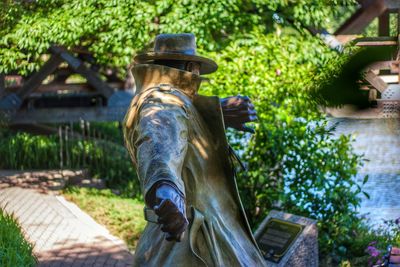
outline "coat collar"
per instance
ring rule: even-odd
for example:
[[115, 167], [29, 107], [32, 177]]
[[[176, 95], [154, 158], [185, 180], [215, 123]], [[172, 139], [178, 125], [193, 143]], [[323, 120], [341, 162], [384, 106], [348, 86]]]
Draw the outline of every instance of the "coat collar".
[[184, 93], [192, 98], [197, 92], [199, 88], [202, 78], [198, 75], [185, 71], [160, 65], [150, 64], [139, 64], [135, 65], [132, 71], [135, 81], [136, 86], [136, 90], [135, 94], [142, 92], [150, 88], [162, 85], [170, 85], [175, 88], [184, 92]]

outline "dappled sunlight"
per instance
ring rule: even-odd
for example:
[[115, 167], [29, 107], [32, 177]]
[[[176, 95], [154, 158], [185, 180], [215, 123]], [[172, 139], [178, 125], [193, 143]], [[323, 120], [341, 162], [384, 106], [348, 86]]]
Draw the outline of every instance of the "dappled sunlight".
[[199, 152], [202, 159], [206, 160], [210, 157], [208, 155], [208, 151], [207, 147], [210, 146], [204, 142], [203, 143], [201, 138], [198, 139], [194, 139], [192, 142], [192, 143], [198, 151]]
[[66, 266], [132, 266], [133, 259], [131, 254], [129, 254], [123, 246], [117, 245], [101, 236], [97, 236], [90, 242], [81, 243], [76, 239], [63, 239], [53, 244], [53, 246], [35, 253], [40, 263], [39, 267]]
[[122, 241], [109, 233], [107, 229], [97, 223], [75, 205], [59, 196], [44, 194], [40, 194], [34, 190], [13, 187], [11, 188], [0, 189], [0, 206], [7, 212], [13, 214], [19, 222], [27, 239], [34, 244], [33, 251], [40, 263], [40, 266], [52, 266], [57, 263], [63, 266], [67, 266], [72, 263], [78, 266], [86, 266], [94, 264], [103, 264], [131, 266], [132, 260], [132, 256], [127, 247]]

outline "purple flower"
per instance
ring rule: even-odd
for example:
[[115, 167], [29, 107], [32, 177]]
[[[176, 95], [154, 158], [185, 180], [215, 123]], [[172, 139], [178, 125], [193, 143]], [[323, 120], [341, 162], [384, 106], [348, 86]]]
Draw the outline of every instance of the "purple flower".
[[400, 224], [400, 217], [399, 218], [395, 219], [395, 222], [394, 220], [395, 224]]
[[366, 250], [366, 251], [370, 256], [374, 257], [374, 258], [379, 256], [380, 254], [380, 252], [376, 247], [372, 246], [368, 246]]
[[373, 245], [377, 244], [377, 241], [371, 241], [369, 244], [369, 246], [373, 246]]

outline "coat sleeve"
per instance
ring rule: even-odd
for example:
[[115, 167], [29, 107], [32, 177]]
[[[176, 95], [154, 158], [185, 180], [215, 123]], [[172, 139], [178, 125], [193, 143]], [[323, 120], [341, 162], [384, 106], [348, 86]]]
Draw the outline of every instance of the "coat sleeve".
[[152, 98], [143, 103], [141, 107], [132, 133], [126, 136], [128, 149], [131, 153], [133, 160], [136, 164], [138, 176], [143, 194], [147, 205], [149, 205], [149, 199], [153, 199], [154, 191], [152, 187], [158, 182], [166, 182], [173, 185], [185, 197], [185, 190], [184, 183], [181, 176], [183, 162], [187, 151], [188, 129], [188, 119], [184, 108], [176, 102], [167, 102]]

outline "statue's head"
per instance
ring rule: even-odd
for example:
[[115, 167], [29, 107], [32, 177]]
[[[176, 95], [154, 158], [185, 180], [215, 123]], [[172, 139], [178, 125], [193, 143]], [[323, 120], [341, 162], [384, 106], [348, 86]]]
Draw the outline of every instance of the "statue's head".
[[190, 33], [183, 33], [181, 34], [160, 34], [155, 38], [153, 51], [146, 53], [137, 55], [135, 58], [135, 62], [141, 64], [152, 64], [163, 65], [182, 70], [191, 72], [198, 75], [207, 74], [217, 71], [218, 66], [213, 60], [197, 55], [196, 52], [196, 40], [194, 35]]

